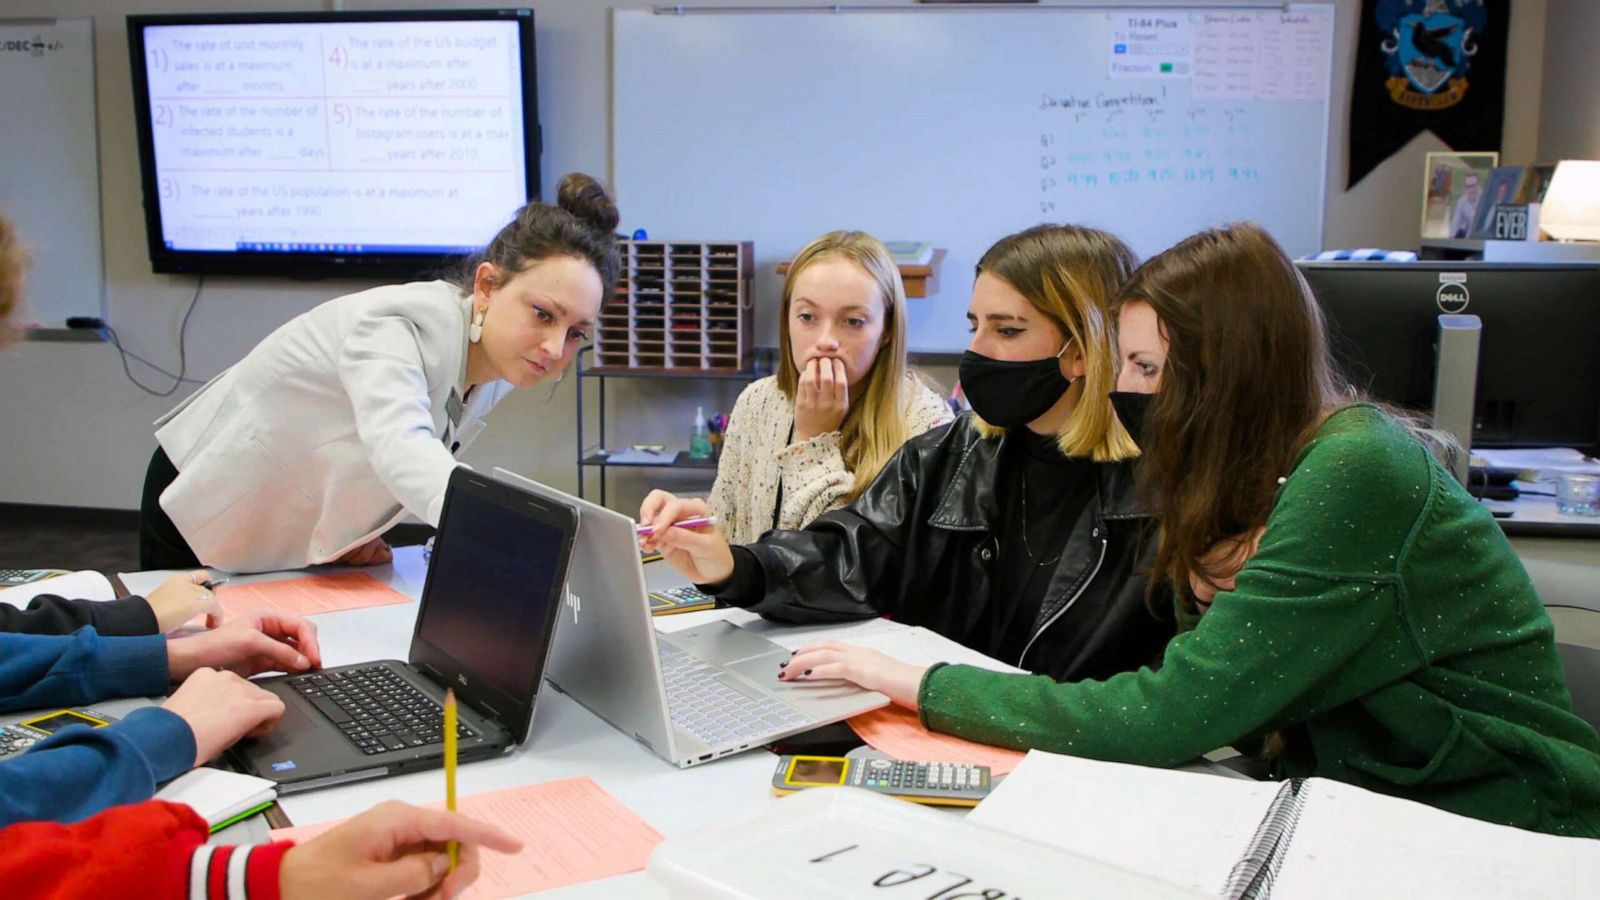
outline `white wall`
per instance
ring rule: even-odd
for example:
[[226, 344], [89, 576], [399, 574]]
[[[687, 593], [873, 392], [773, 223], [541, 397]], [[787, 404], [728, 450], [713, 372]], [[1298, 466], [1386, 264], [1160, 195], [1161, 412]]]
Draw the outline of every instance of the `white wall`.
[[1547, 0], [1541, 115], [1538, 133], [1538, 156], [1540, 160], [1557, 160], [1565, 158], [1600, 159], [1600, 65], [1595, 56], [1600, 43], [1600, 4], [1592, 0]]
[[[125, 382], [115, 349], [103, 344], [34, 344], [0, 355], [0, 417], [6, 437], [0, 464], [0, 501], [134, 509], [153, 442], [150, 423], [189, 389], [167, 400], [149, 397]], [[316, 3], [225, 0], [7, 0], [5, 16], [92, 16], [96, 18], [106, 306], [129, 349], [174, 366], [179, 318], [193, 290], [194, 278], [150, 274], [145, 243], [123, 16], [135, 13], [318, 9]], [[541, 181], [548, 186], [568, 170], [607, 173], [609, 114], [609, 7], [647, 5], [545, 0], [529, 4], [537, 11], [540, 116], [545, 138]], [[1359, 0], [1336, 0], [1338, 15], [1325, 225], [1327, 246], [1415, 246], [1424, 152], [1444, 147], [1429, 135], [1420, 137], [1349, 192], [1343, 192], [1348, 95]], [[191, 376], [208, 377], [237, 359], [275, 326], [322, 301], [365, 284], [210, 277], [187, 333]], [[475, 466], [503, 465], [569, 490], [575, 483], [574, 385], [569, 378], [553, 389], [536, 388], [506, 401], [467, 458]], [[683, 444], [694, 405], [730, 410], [736, 390], [731, 385], [673, 381], [613, 382], [609, 406], [615, 424], [627, 412], [626, 426], [612, 428], [612, 441]], [[1512, 30], [1504, 154], [1506, 162], [1532, 162], [1539, 128], [1540, 56], [1546, 33], [1546, 0], [1517, 0]], [[653, 483], [687, 491], [705, 484], [688, 473], [614, 476], [611, 505], [626, 509]], [[1583, 0], [1549, 0], [1551, 32], [1562, 29], [1555, 17], [1583, 7], [1591, 44], [1593, 12]], [[388, 2], [344, 4], [346, 9], [469, 7], [483, 3]], [[49, 291], [51, 272], [34, 272], [30, 290]], [[954, 372], [940, 367], [931, 373], [948, 384]], [[815, 0], [763, 0], [791, 5], [814, 4]], [[701, 5], [741, 5], [723, 0], [698, 0]], [[26, 160], [0, 160], [0, 165], [26, 165]], [[1586, 111], [1593, 126], [1593, 100]]]

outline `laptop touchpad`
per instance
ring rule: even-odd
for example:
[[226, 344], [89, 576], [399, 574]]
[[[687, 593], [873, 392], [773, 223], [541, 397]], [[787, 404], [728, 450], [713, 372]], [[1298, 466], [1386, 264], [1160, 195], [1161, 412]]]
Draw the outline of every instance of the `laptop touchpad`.
[[725, 622], [718, 621], [662, 636], [680, 649], [710, 663], [731, 667], [736, 663], [746, 660], [772, 658], [771, 667], [776, 672], [776, 662], [788, 656], [789, 651], [763, 637]]

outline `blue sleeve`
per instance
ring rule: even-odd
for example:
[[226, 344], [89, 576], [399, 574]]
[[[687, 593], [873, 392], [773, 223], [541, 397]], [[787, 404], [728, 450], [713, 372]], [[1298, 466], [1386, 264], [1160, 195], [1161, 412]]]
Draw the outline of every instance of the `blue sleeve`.
[[184, 720], [168, 710], [154, 707], [138, 709], [120, 721], [96, 730], [80, 725], [68, 727], [16, 757], [0, 762], [0, 828], [23, 821], [53, 821], [69, 823], [85, 819], [115, 805], [150, 799], [158, 786], [193, 767], [197, 750], [192, 731]]
[[67, 636], [0, 633], [0, 711], [6, 711], [92, 703], [115, 697], [146, 696], [167, 693], [169, 686], [165, 636], [157, 635], [138, 637], [102, 637], [90, 626]]

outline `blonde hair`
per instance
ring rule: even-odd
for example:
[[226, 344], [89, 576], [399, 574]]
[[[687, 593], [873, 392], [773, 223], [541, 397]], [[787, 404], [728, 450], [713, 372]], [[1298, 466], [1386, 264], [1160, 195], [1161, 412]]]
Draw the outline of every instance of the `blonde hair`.
[[29, 261], [28, 255], [9, 220], [0, 213], [0, 346], [4, 346], [16, 337], [17, 332], [11, 320], [20, 302], [23, 288], [23, 276]]
[[833, 257], [848, 260], [863, 269], [875, 284], [884, 307], [884, 334], [870, 369], [862, 378], [865, 385], [858, 399], [854, 396], [841, 426], [841, 455], [855, 478], [848, 498], [858, 497], [906, 440], [903, 390], [907, 380], [905, 294], [900, 272], [884, 244], [872, 235], [858, 231], [832, 231], [817, 238], [801, 249], [792, 262], [783, 286], [781, 299], [777, 385], [787, 399], [794, 401], [800, 374], [793, 357], [789, 323], [794, 286], [799, 275], [815, 262]]
[[[1087, 456], [1096, 462], [1121, 461], [1139, 456], [1138, 448], [1116, 417], [1108, 396], [1116, 384], [1115, 336], [1110, 307], [1122, 284], [1136, 268], [1137, 258], [1119, 238], [1107, 232], [1082, 226], [1045, 224], [1005, 237], [988, 250], [978, 264], [977, 273], [995, 276], [1013, 288], [1081, 350], [1086, 371], [1068, 391], [1077, 391], [1077, 403], [1057, 432], [1057, 445], [1065, 456]], [[976, 427], [985, 438], [999, 437], [1005, 430], [974, 417]]]

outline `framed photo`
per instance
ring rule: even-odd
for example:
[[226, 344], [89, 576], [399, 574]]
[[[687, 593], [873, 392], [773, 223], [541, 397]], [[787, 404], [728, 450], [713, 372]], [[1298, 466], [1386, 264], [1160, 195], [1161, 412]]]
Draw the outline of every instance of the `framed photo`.
[[1477, 239], [1492, 237], [1494, 208], [1498, 205], [1515, 203], [1524, 177], [1525, 166], [1498, 166], [1491, 171], [1482, 191], [1473, 218], [1473, 225], [1468, 236]]
[[1541, 203], [1548, 187], [1554, 176], [1557, 163], [1550, 162], [1528, 165], [1516, 203]]
[[1421, 234], [1422, 238], [1465, 238], [1471, 233], [1479, 202], [1483, 195], [1489, 175], [1498, 163], [1499, 154], [1495, 152], [1469, 153], [1437, 152], [1426, 155]]

